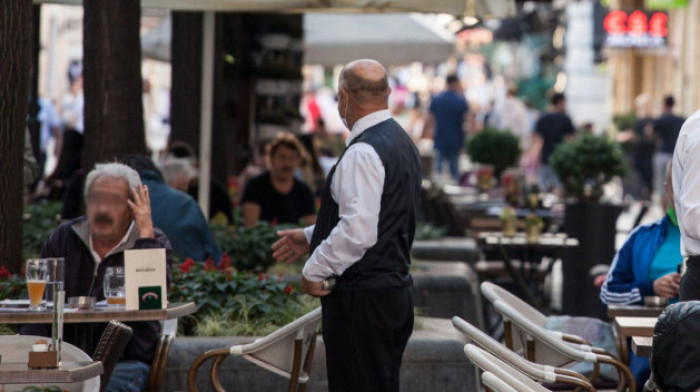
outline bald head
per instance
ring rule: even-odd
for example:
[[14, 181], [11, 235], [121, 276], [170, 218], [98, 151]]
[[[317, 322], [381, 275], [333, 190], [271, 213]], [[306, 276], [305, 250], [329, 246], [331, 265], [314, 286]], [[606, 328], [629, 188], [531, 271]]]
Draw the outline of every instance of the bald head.
[[375, 60], [367, 59], [361, 59], [348, 63], [343, 69], [340, 76], [340, 87], [346, 89], [351, 97], [363, 105], [380, 106], [386, 106], [390, 91], [386, 69], [380, 63]]

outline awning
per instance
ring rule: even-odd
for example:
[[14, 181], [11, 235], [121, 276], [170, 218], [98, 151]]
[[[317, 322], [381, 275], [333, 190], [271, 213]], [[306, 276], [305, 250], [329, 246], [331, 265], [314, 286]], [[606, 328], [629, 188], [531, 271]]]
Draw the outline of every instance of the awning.
[[[221, 11], [240, 12], [340, 12], [344, 13], [353, 12], [403, 12], [444, 13], [457, 16], [470, 16], [503, 18], [515, 15], [515, 5], [514, 0], [141, 0], [142, 8], [165, 8], [175, 10]], [[37, 3], [82, 4], [82, 0], [33, 0]]]
[[373, 58], [386, 65], [396, 65], [407, 64], [418, 61], [425, 63], [439, 63], [447, 60], [454, 50], [454, 36], [445, 30], [427, 21], [424, 15], [416, 14], [376, 14], [352, 15], [331, 13], [309, 13], [304, 16], [304, 63], [309, 64], [330, 65], [343, 64], [358, 58]]

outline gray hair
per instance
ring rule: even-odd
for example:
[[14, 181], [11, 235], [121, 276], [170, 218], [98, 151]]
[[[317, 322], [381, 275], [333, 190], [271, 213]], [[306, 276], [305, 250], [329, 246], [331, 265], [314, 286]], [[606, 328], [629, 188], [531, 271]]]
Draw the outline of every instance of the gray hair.
[[187, 158], [168, 158], [160, 165], [160, 169], [166, 184], [170, 184], [180, 176], [184, 175], [187, 179], [187, 181], [197, 176], [196, 170], [194, 168], [191, 160]]
[[85, 182], [84, 195], [87, 196], [89, 189], [96, 180], [101, 177], [106, 177], [125, 180], [128, 183], [129, 189], [137, 188], [141, 181], [138, 173], [133, 169], [126, 165], [119, 163], [105, 163], [101, 164], [96, 164], [94, 169], [88, 174]]

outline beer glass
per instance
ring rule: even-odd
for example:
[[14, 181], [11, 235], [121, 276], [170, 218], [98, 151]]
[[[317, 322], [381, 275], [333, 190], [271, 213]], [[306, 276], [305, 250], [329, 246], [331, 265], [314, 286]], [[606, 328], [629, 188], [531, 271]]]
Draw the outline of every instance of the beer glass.
[[30, 259], [26, 261], [25, 273], [30, 303], [29, 310], [32, 311], [41, 311], [45, 309], [44, 293], [49, 275], [48, 272], [48, 263], [46, 259]]
[[103, 292], [107, 302], [108, 306], [125, 306], [125, 290], [124, 271], [123, 267], [107, 267], [105, 271], [103, 286]]

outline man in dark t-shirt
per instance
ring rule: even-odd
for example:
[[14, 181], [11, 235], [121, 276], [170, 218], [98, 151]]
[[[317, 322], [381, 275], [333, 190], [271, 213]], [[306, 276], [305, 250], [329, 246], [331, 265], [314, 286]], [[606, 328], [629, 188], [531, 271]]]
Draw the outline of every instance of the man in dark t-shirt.
[[559, 187], [559, 180], [553, 172], [548, 160], [558, 144], [572, 138], [575, 132], [573, 124], [570, 118], [566, 113], [566, 100], [564, 94], [558, 93], [553, 95], [551, 100], [552, 110], [540, 117], [536, 123], [533, 144], [534, 153], [540, 155], [540, 188], [546, 191], [550, 189]]
[[279, 223], [299, 224], [302, 220], [304, 225], [313, 225], [316, 219], [314, 197], [309, 187], [302, 181], [294, 177], [294, 172], [299, 166], [305, 154], [305, 150], [295, 136], [289, 133], [281, 133], [267, 146], [266, 153], [269, 170], [249, 180], [245, 187], [241, 198], [242, 212], [245, 226], [250, 227], [255, 226], [259, 220], [270, 222]]
[[672, 157], [677, 139], [685, 119], [672, 113], [675, 103], [673, 96], [666, 96], [664, 99], [664, 110], [662, 114], [654, 123], [654, 135], [657, 140], [658, 147], [653, 156], [654, 182], [654, 192], [658, 195], [664, 195], [665, 168]]
[[459, 169], [458, 165], [460, 150], [463, 146], [465, 137], [464, 125], [469, 109], [468, 103], [464, 97], [459, 79], [456, 75], [449, 75], [446, 80], [446, 90], [432, 99], [429, 108], [429, 127], [434, 125], [434, 147], [437, 152], [436, 167], [437, 172], [441, 175], [444, 161], [448, 161], [450, 173], [455, 180], [459, 180]]

